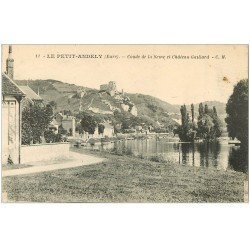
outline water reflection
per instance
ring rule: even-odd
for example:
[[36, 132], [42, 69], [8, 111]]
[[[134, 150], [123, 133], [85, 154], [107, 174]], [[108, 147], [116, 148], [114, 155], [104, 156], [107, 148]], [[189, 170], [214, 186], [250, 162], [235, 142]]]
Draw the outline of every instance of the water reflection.
[[[200, 155], [200, 164], [198, 164], [202, 167], [209, 167], [210, 165], [213, 166], [217, 167], [219, 164], [226, 163], [222, 156], [221, 160], [219, 157], [221, 153], [221, 144], [218, 142], [211, 142], [209, 143], [205, 142], [207, 143], [202, 143], [196, 144], [196, 149], [194, 146], [193, 149], [193, 154], [194, 154], [196, 150]], [[224, 147], [224, 151], [227, 151], [228, 145], [225, 149]], [[227, 157], [226, 154], [225, 157]]]
[[100, 146], [94, 146], [100, 150], [115, 150], [120, 154], [126, 154], [131, 153], [135, 155], [141, 155], [145, 157], [156, 155], [162, 155], [165, 159], [169, 159], [178, 162], [183, 165], [188, 165], [207, 168], [211, 167], [225, 170], [228, 168], [238, 171], [246, 172], [248, 168], [248, 155], [247, 150], [243, 150], [238, 147], [224, 143], [219, 142], [203, 143], [194, 143], [196, 144], [188, 143], [176, 143], [165, 140], [147, 139], [149, 140], [128, 140], [118, 141], [114, 143], [110, 143], [106, 145]]

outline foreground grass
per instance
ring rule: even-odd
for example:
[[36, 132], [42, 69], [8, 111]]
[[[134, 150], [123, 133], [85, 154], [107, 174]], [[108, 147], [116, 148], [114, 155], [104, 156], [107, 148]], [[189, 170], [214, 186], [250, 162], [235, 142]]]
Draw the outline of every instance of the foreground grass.
[[[22, 176], [4, 177], [2, 180], [2, 191], [7, 197], [7, 201], [26, 202], [243, 202], [244, 192], [244, 182], [247, 178], [246, 174], [230, 171], [222, 171], [214, 169], [206, 169], [180, 166], [174, 163], [161, 163], [144, 160], [127, 156], [121, 156], [105, 154], [109, 161], [99, 164], [75, 168]], [[103, 153], [94, 153], [104, 157]]]

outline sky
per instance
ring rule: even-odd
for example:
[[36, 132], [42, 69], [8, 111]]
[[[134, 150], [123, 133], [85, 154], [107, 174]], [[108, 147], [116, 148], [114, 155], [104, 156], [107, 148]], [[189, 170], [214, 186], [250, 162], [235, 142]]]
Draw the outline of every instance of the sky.
[[[53, 79], [82, 86], [99, 89], [99, 85], [114, 81], [117, 83], [118, 90], [123, 90], [130, 93], [139, 93], [151, 95], [159, 98], [172, 104], [184, 104], [197, 103], [205, 101], [217, 101], [226, 102], [232, 93], [234, 85], [241, 79], [248, 78], [248, 45], [12, 45], [12, 56], [14, 60], [14, 78], [19, 80], [24, 79]], [[5, 71], [6, 63], [6, 59], [8, 55], [8, 45], [2, 45], [2, 71]], [[94, 54], [98, 58], [86, 58]]]

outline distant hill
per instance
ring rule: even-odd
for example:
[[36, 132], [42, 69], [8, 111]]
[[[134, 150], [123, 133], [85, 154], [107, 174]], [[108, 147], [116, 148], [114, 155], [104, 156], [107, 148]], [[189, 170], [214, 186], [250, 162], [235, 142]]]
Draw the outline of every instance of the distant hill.
[[140, 94], [121, 93], [117, 92], [113, 97], [107, 92], [80, 86], [50, 79], [47, 80], [16, 80], [16, 83], [20, 85], [28, 85], [45, 100], [46, 104], [52, 101], [56, 102], [56, 111], [69, 110], [76, 115], [79, 113], [79, 110], [92, 112], [97, 115], [107, 116], [112, 116], [115, 111], [129, 113], [135, 116], [141, 117], [145, 121], [154, 125], [165, 124], [170, 124], [175, 125], [177, 124], [173, 118], [179, 117], [179, 108], [152, 96]]
[[127, 93], [127, 94], [135, 104], [140, 111], [142, 113], [146, 112], [148, 115], [148, 112], [152, 112], [152, 106], [156, 106], [166, 112], [171, 113], [180, 113], [179, 108], [167, 102], [163, 101], [158, 98], [149, 95], [139, 94], [131, 94]]

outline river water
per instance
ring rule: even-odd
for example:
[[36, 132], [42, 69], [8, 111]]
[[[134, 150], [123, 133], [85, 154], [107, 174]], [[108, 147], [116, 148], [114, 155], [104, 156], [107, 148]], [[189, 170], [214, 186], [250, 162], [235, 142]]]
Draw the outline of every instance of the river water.
[[242, 172], [247, 172], [248, 166], [247, 168], [248, 162], [247, 161], [248, 155], [247, 151], [242, 150], [239, 146], [229, 145], [227, 141], [222, 141], [206, 143], [186, 143], [170, 142], [164, 138], [159, 140], [154, 139], [136, 140], [126, 140], [118, 141], [114, 143], [110, 143], [104, 146], [99, 145], [93, 146], [100, 150], [113, 150], [115, 149], [121, 152], [126, 151], [131, 153], [135, 155], [139, 155], [145, 157], [145, 158], [157, 155], [167, 160], [175, 161], [182, 165], [188, 165], [206, 168], [229, 169]]

